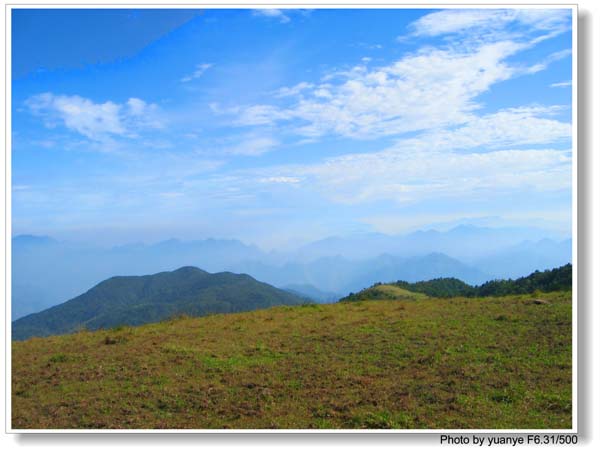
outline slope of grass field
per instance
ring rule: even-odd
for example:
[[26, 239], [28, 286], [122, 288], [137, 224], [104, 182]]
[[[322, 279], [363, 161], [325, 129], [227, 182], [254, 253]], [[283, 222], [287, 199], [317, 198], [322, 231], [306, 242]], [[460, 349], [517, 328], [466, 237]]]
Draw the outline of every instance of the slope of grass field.
[[571, 428], [571, 292], [544, 293], [541, 299], [528, 295], [487, 298], [467, 298], [360, 301], [323, 305], [285, 306], [245, 313], [179, 319], [148, 325], [33, 339], [12, 343], [12, 427], [16, 429], [49, 428], [411, 428], [434, 429]]

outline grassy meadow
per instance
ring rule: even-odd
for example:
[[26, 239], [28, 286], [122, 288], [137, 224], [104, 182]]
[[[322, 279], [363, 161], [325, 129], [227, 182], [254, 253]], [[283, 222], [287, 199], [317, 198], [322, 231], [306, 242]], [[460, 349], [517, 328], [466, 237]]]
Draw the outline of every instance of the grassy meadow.
[[[391, 286], [381, 286], [381, 300], [348, 302], [326, 305], [284, 306], [246, 313], [213, 315], [201, 318], [179, 318], [155, 324], [33, 339], [12, 344], [12, 425], [13, 429], [180, 428], [194, 429], [237, 428], [338, 429], [363, 428], [436, 429], [571, 428], [571, 292], [496, 297], [436, 299]], [[539, 297], [548, 303], [534, 302]]]

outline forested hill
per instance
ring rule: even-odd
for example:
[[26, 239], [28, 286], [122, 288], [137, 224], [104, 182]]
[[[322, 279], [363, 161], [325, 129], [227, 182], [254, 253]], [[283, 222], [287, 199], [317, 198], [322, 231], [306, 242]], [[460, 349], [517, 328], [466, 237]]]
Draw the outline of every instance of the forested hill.
[[248, 275], [225, 272], [212, 274], [194, 267], [184, 267], [171, 272], [165, 272], [144, 276], [125, 276], [113, 277], [100, 283], [85, 293], [71, 300], [38, 313], [29, 315], [12, 323], [12, 339], [22, 340], [34, 336], [44, 336], [69, 333], [81, 328], [93, 330], [124, 325], [138, 325], [160, 321], [178, 315], [201, 316], [214, 313], [225, 313], [249, 311], [279, 305], [294, 305], [306, 303], [306, 299], [256, 280]]
[[[492, 280], [478, 286], [472, 286], [456, 278], [439, 278], [431, 280], [412, 283], [400, 281], [386, 284], [412, 292], [424, 294], [428, 296], [446, 298], [459, 296], [468, 297], [498, 296], [509, 295], [528, 294], [536, 292], [567, 291], [572, 289], [572, 264], [567, 264], [558, 268], [541, 272], [537, 271], [527, 276], [512, 280]], [[370, 298], [370, 287], [356, 294], [353, 293], [339, 301], [352, 301]], [[377, 283], [374, 287], [382, 284]]]

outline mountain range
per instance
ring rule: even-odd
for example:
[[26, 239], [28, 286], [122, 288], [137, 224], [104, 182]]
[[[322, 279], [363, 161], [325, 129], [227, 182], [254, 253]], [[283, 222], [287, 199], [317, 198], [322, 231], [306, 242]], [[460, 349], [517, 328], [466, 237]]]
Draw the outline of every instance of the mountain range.
[[460, 278], [470, 283], [480, 283], [490, 278], [488, 275], [455, 259], [440, 253], [432, 253], [423, 256], [407, 257], [402, 257], [385, 254], [370, 259], [354, 261], [341, 256], [323, 257], [307, 263], [291, 262], [278, 266], [265, 264], [259, 261], [246, 261], [232, 266], [232, 271], [246, 273], [277, 286], [284, 286], [296, 283], [317, 287], [325, 291], [339, 293], [355, 291], [381, 280], [390, 281], [400, 279], [411, 281], [425, 280], [444, 276]]
[[306, 299], [258, 281], [247, 275], [224, 272], [212, 274], [194, 267], [184, 267], [171, 272], [165, 272], [144, 276], [123, 276], [113, 277], [102, 282], [83, 294], [61, 304], [16, 320], [12, 325], [12, 335], [14, 340], [22, 340], [34, 336], [44, 336], [74, 332], [82, 328], [93, 330], [125, 325], [138, 325], [159, 321], [180, 315], [201, 316], [216, 313], [244, 312], [279, 305], [296, 305], [306, 303]]
[[210, 272], [228, 271], [248, 274], [258, 280], [320, 302], [328, 302], [365, 288], [376, 282], [387, 282], [401, 279], [412, 282], [440, 277], [455, 277], [472, 284], [478, 284], [491, 279], [524, 276], [536, 270], [543, 270], [571, 262], [571, 241], [535, 228], [498, 228], [461, 225], [447, 231], [425, 230], [397, 236], [373, 233], [323, 239], [286, 252], [278, 251], [268, 252], [236, 240], [212, 239], [193, 241], [168, 240], [154, 244], [131, 244], [108, 248], [57, 241], [49, 237], [21, 235], [12, 238], [12, 319], [42, 310], [79, 295], [102, 280], [118, 275], [138, 275], [173, 270], [182, 266], [198, 266]]

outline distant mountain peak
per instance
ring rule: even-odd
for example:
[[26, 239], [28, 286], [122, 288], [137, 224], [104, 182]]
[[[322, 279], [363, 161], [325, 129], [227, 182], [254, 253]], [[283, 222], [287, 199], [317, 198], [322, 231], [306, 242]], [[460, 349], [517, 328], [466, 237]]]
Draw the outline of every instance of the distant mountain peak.
[[417, 255], [406, 258], [407, 261], [418, 261], [439, 260], [455, 262], [462, 265], [463, 263], [455, 258], [452, 257], [444, 253], [440, 252], [430, 252], [423, 255]]
[[51, 242], [56, 242], [56, 240], [55, 240], [49, 236], [44, 235], [28, 234], [18, 234], [15, 236], [13, 236], [12, 240], [15, 241], [20, 241]]
[[189, 274], [198, 273], [206, 274], [209, 273], [205, 271], [194, 266], [183, 266], [173, 271], [173, 273], [185, 274]]
[[483, 226], [467, 223], [462, 223], [457, 225], [452, 229], [465, 229], [470, 230], [475, 229], [488, 228]]
[[162, 247], [178, 245], [182, 243], [183, 242], [178, 239], [174, 238], [169, 238], [171, 239], [163, 240], [153, 245], [157, 247]]
[[45, 235], [40, 235], [23, 234], [17, 235], [12, 237], [12, 242], [23, 243], [34, 243], [39, 244], [54, 243], [58, 242], [56, 240], [50, 237]]

